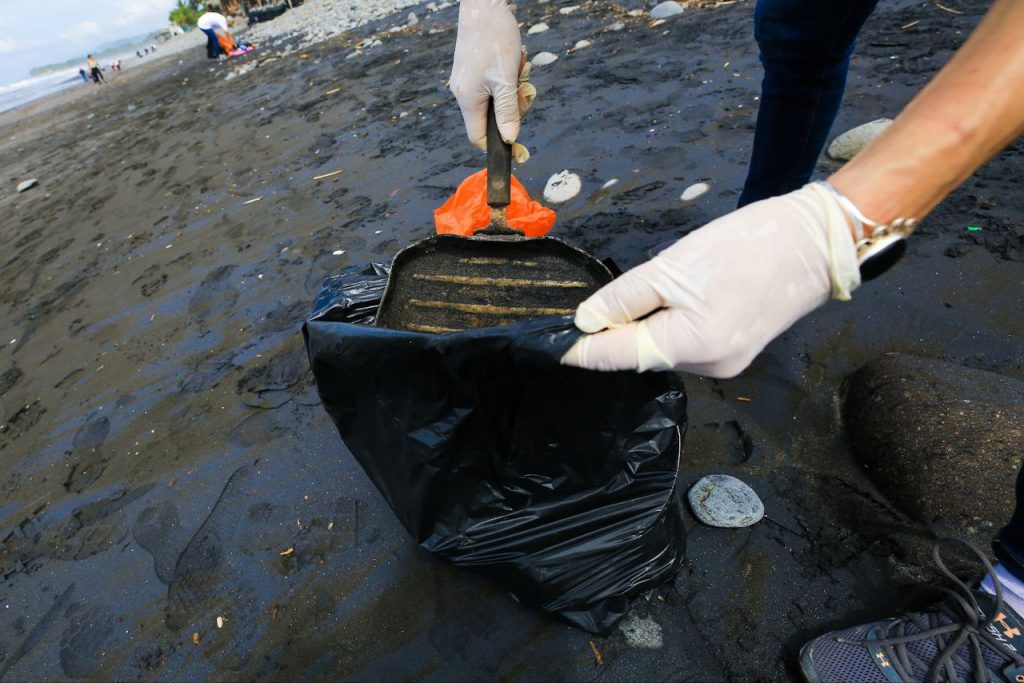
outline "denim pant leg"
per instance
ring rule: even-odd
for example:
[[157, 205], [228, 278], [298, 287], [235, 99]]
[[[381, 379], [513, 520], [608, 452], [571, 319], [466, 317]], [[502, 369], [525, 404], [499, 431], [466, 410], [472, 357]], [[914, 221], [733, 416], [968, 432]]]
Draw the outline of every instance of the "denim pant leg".
[[215, 58], [222, 54], [223, 52], [220, 46], [216, 33], [213, 29], [201, 29], [208, 39], [207, 48], [207, 53], [209, 58]]
[[1016, 505], [1015, 510], [1009, 522], [999, 533], [993, 541], [993, 549], [996, 556], [1008, 571], [1019, 579], [1024, 580], [1024, 466], [1018, 473], [1016, 485]]
[[738, 206], [800, 188], [808, 182], [838, 111], [845, 87], [848, 68], [856, 36], [879, 0], [758, 0], [755, 9], [755, 35], [765, 73], [748, 176]]

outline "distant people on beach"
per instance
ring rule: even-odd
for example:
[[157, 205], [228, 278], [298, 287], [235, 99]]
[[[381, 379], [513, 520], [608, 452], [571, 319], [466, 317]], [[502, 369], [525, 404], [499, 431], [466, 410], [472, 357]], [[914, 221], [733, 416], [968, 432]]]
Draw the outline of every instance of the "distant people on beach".
[[120, 60], [115, 58], [110, 62], [110, 68], [112, 72], [121, 72], [121, 64]]
[[215, 60], [226, 53], [222, 48], [219, 40], [218, 31], [228, 34], [228, 26], [227, 19], [220, 13], [213, 11], [214, 7], [213, 3], [208, 3], [206, 7], [207, 11], [198, 18], [196, 26], [207, 36], [207, 57]]
[[97, 61], [94, 56], [90, 54], [87, 57], [87, 62], [93, 82], [98, 85], [104, 81], [101, 71]]
[[78, 73], [84, 82], [88, 83], [90, 79], [83, 68], [80, 68]]
[[137, 58], [142, 59], [143, 57], [141, 51], [137, 50], [136, 52]]

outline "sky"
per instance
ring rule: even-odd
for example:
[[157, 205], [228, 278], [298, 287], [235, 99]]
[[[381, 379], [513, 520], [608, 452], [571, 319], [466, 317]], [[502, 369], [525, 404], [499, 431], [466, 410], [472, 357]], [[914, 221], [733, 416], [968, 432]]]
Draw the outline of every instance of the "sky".
[[0, 84], [6, 84], [28, 78], [30, 68], [60, 62], [81, 55], [83, 59], [90, 50], [102, 44], [138, 35], [167, 26], [169, 10], [176, 5], [175, 0], [0, 0]]

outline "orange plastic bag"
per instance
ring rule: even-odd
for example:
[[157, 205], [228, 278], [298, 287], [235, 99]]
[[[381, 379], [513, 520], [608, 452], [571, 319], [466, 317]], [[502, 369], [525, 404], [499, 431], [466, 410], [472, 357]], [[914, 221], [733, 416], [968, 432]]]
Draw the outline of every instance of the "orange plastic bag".
[[[486, 201], [487, 170], [484, 169], [466, 178], [459, 186], [454, 194], [440, 207], [433, 212], [437, 234], [452, 234], [468, 236], [490, 224], [490, 209]], [[548, 233], [556, 221], [556, 213], [533, 200], [519, 181], [512, 175], [510, 203], [506, 211], [506, 217], [510, 226], [521, 231], [528, 237], [541, 237]]]
[[221, 48], [226, 54], [231, 52], [236, 49], [236, 45], [230, 33], [224, 32], [217, 32], [218, 42]]

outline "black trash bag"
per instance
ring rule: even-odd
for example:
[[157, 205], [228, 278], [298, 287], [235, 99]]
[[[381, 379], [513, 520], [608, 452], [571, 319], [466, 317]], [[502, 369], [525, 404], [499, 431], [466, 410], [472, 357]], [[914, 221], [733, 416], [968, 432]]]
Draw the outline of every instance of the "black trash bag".
[[387, 267], [354, 268], [327, 280], [304, 330], [308, 355], [322, 401], [345, 443], [407, 529], [421, 546], [458, 566], [471, 567], [495, 580], [519, 599], [595, 633], [609, 633], [627, 612], [630, 600], [673, 578], [684, 555], [683, 504], [676, 484], [680, 449], [685, 427], [685, 393], [680, 379], [671, 373], [599, 373], [561, 366], [558, 360], [579, 336], [570, 316], [553, 316], [502, 326], [437, 336], [372, 327], [372, 319], [387, 280]]

